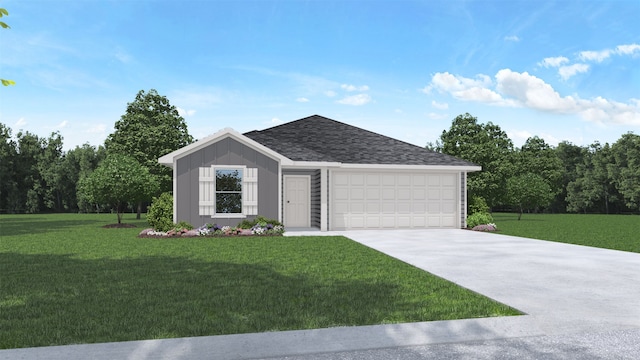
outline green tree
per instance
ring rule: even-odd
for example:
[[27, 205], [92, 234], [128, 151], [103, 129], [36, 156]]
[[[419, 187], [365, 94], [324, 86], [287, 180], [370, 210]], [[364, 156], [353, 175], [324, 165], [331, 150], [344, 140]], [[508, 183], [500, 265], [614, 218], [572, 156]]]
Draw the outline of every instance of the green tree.
[[468, 182], [469, 197], [480, 196], [484, 198], [489, 206], [494, 207], [506, 202], [506, 181], [512, 173], [511, 158], [513, 151], [513, 143], [499, 126], [492, 123], [482, 124], [478, 123], [477, 118], [467, 113], [457, 116], [453, 121], [451, 127], [448, 131], [443, 131], [436, 149], [447, 154], [455, 156], [482, 166], [482, 172], [469, 173]]
[[[129, 155], [136, 159], [139, 163], [149, 169], [150, 173], [158, 178], [160, 186], [158, 193], [172, 191], [172, 174], [171, 169], [158, 163], [158, 158], [191, 143], [194, 139], [188, 134], [186, 122], [179, 114], [175, 106], [171, 105], [167, 98], [158, 94], [156, 90], [152, 89], [146, 92], [142, 90], [138, 92], [134, 101], [128, 104], [125, 114], [115, 124], [115, 131], [106, 138], [105, 146], [109, 154], [116, 153]], [[139, 203], [138, 210], [139, 215], [141, 207]]]
[[514, 154], [514, 164], [515, 174], [525, 174], [529, 173], [536, 174], [546, 181], [554, 197], [558, 194], [562, 192], [563, 168], [562, 162], [558, 156], [556, 151], [540, 137], [535, 136], [527, 139], [525, 143]]
[[550, 187], [547, 181], [540, 175], [532, 173], [528, 173], [512, 177], [507, 180], [507, 188], [508, 198], [511, 205], [516, 206], [519, 210], [519, 215], [518, 220], [520, 220], [525, 210], [535, 210], [538, 208], [548, 206], [553, 199], [553, 195]]
[[85, 202], [77, 197], [77, 187], [79, 180], [87, 176], [96, 169], [99, 163], [105, 158], [106, 154], [104, 147], [95, 147], [88, 144], [84, 144], [81, 146], [77, 146], [73, 149], [65, 153], [62, 160], [59, 168], [60, 174], [62, 205], [65, 211], [78, 211], [86, 212], [91, 210], [91, 204]]
[[562, 164], [562, 177], [560, 191], [556, 196], [551, 207], [556, 211], [564, 212], [565, 211], [569, 211], [568, 207], [569, 207], [567, 198], [568, 196], [568, 188], [570, 183], [576, 181], [578, 174], [577, 168], [585, 162], [585, 157], [588, 151], [586, 147], [575, 145], [567, 141], [561, 141], [555, 149], [556, 154]]
[[621, 196], [615, 187], [612, 177], [613, 173], [612, 171], [616, 166], [615, 161], [608, 143], [603, 146], [596, 141], [595, 143], [586, 148], [582, 162], [576, 165], [576, 178], [567, 185], [567, 210], [573, 212], [586, 212], [590, 211], [610, 213], [612, 207], [618, 208], [624, 205], [620, 203]]
[[640, 209], [640, 136], [632, 133], [625, 133], [617, 142], [612, 145], [611, 150], [615, 162], [608, 165], [607, 169], [612, 180], [618, 191], [622, 194], [626, 206], [631, 209]]
[[[3, 86], [15, 85], [15, 83], [13, 80], [1, 79], [0, 78], [0, 82], [1, 82]], [[0, 19], [4, 16], [8, 16], [9, 14], [7, 10], [3, 8], [0, 8]], [[10, 27], [9, 25], [2, 21], [0, 21], [0, 27], [4, 28], [5, 29], [9, 29]]]
[[14, 206], [12, 203], [11, 197], [16, 195], [18, 190], [18, 185], [16, 176], [17, 144], [12, 138], [11, 129], [7, 126], [1, 123], [0, 124], [0, 212], [14, 212]]
[[151, 196], [151, 194], [156, 193], [158, 188], [157, 178], [151, 175], [146, 167], [142, 166], [138, 161], [131, 157], [119, 154], [109, 154], [91, 174], [83, 178], [79, 181], [78, 188], [79, 196], [95, 204], [106, 204], [110, 205], [116, 210], [118, 222], [120, 225], [124, 208], [128, 202], [134, 203]]

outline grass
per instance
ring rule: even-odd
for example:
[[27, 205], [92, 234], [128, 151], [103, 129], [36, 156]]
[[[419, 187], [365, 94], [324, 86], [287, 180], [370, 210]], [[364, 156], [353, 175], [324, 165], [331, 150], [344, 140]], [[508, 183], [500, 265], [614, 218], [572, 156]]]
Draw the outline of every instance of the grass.
[[573, 214], [523, 214], [521, 221], [517, 220], [518, 215], [511, 213], [494, 213], [493, 216], [500, 234], [512, 235], [545, 240], [596, 247], [640, 253], [640, 238], [638, 234], [640, 227], [640, 216], [636, 215]]
[[520, 314], [513, 309], [342, 237], [259, 237], [160, 239], [140, 239], [135, 236], [147, 224], [126, 214], [125, 221], [139, 226], [133, 229], [106, 229], [101, 226], [115, 222], [115, 215], [75, 214], [54, 214], [50, 215], [0, 215], [0, 348], [10, 348], [271, 331], [483, 317]]

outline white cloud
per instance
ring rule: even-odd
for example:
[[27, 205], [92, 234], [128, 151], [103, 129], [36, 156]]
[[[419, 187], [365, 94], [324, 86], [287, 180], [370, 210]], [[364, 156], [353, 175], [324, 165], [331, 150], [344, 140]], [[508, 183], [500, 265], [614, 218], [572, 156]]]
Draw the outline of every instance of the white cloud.
[[328, 97], [334, 97], [338, 94], [337, 93], [331, 90], [328, 90], [327, 92], [326, 90], [324, 94]]
[[337, 102], [341, 104], [359, 106], [364, 105], [370, 102], [371, 101], [371, 97], [367, 94], [359, 94], [357, 95], [349, 96], [337, 101]]
[[26, 126], [27, 125], [27, 121], [23, 118], [20, 118], [14, 125], [13, 127], [16, 128], [18, 128], [22, 126]]
[[558, 56], [560, 57], [550, 57], [546, 58], [541, 62], [537, 64], [541, 66], [542, 66], [546, 68], [553, 67], [558, 67], [564, 64], [569, 62], [569, 59], [563, 56]]
[[426, 94], [430, 94], [433, 88], [431, 85], [428, 85], [423, 88], [418, 90], [421, 92]]
[[107, 128], [107, 126], [103, 124], [95, 124], [85, 131], [88, 133], [95, 134], [101, 134], [106, 132]]
[[588, 71], [590, 67], [586, 64], [578, 63], [580, 64], [575, 64], [567, 66], [562, 66], [558, 69], [558, 73], [563, 80], [566, 80], [571, 77], [577, 74], [578, 73], [584, 73]]
[[358, 91], [362, 92], [364, 91], [368, 91], [369, 89], [370, 88], [366, 85], [359, 86], [347, 84], [343, 84], [342, 83], [341, 88], [349, 92]]
[[185, 117], [189, 116], [193, 116], [196, 112], [196, 110], [187, 110], [180, 107], [176, 107], [177, 110], [180, 116]]
[[442, 120], [448, 118], [448, 116], [447, 114], [443, 114], [432, 112], [431, 112], [427, 114], [427, 116], [428, 118], [434, 120]]
[[491, 80], [487, 75], [479, 74], [474, 79], [453, 75], [446, 72], [444, 73], [436, 73], [432, 78], [432, 82], [430, 86], [437, 89], [442, 92], [447, 92], [458, 99], [469, 101], [475, 101], [493, 103], [499, 105], [513, 105], [504, 100], [499, 94], [489, 89], [493, 84]]
[[504, 39], [506, 41], [519, 42], [520, 40], [521, 39], [517, 36], [514, 35], [510, 36], [505, 36]]
[[616, 47], [616, 53], [620, 54], [621, 55], [635, 55], [636, 53], [640, 53], [640, 44], [630, 44], [626, 45], [620, 45]]
[[526, 142], [527, 139], [533, 136], [529, 131], [523, 130], [512, 130], [507, 132], [508, 137], [514, 142], [514, 143], [519, 144]]
[[403, 114], [404, 112], [403, 110], [399, 109], [395, 109], [394, 112], [399, 114]]
[[518, 103], [528, 107], [540, 110], [565, 113], [575, 109], [575, 100], [570, 97], [562, 98], [551, 86], [540, 79], [526, 72], [522, 73], [514, 72], [509, 69], [502, 69], [496, 75], [496, 79], [498, 83], [497, 90], [508, 98], [512, 98]]
[[443, 73], [436, 73], [432, 78], [431, 86], [441, 91], [447, 92], [456, 91], [462, 91], [474, 87], [486, 87], [492, 84], [491, 78], [489, 76], [481, 74], [477, 75], [475, 79], [472, 79], [453, 75], [447, 72]]
[[477, 76], [475, 80], [453, 75], [447, 73], [434, 75], [432, 79], [432, 86], [458, 99], [502, 106], [521, 106], [540, 111], [562, 114], [576, 114], [589, 121], [600, 123], [613, 123], [627, 125], [640, 125], [640, 101], [632, 99], [627, 103], [616, 102], [600, 97], [592, 99], [582, 99], [576, 96], [562, 96], [550, 85], [541, 79], [526, 72], [521, 73], [506, 69], [502, 69], [495, 75], [496, 83], [494, 89], [492, 83], [487, 86], [476, 86], [481, 83], [487, 83], [483, 75]]
[[278, 118], [272, 118], [270, 122], [271, 124], [276, 125], [282, 124], [284, 122], [280, 119]]
[[126, 64], [131, 62], [133, 58], [132, 57], [132, 56], [123, 49], [119, 47], [115, 50], [114, 56], [115, 58], [122, 63]]
[[300, 97], [296, 99], [297, 102], [304, 103], [309, 102], [309, 99], [308, 99], [304, 97]]
[[440, 110], [445, 110], [449, 108], [449, 105], [446, 103], [439, 103], [434, 100], [431, 104], [432, 106], [433, 107]]
[[611, 56], [612, 51], [608, 49], [600, 51], [583, 51], [579, 53], [579, 58], [584, 61], [594, 61], [599, 63], [605, 60]]
[[68, 124], [68, 122], [69, 121], [65, 120], [63, 121], [54, 127], [56, 129], [60, 129], [65, 128]]

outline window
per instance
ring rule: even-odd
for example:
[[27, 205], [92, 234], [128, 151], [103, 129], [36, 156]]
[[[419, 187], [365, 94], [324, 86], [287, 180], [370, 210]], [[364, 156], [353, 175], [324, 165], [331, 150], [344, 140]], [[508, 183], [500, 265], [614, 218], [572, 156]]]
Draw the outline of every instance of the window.
[[223, 218], [244, 217], [247, 215], [257, 215], [257, 168], [247, 168], [243, 166], [221, 166], [216, 165], [208, 167], [199, 167], [199, 215], [203, 216], [208, 215], [215, 218]]
[[215, 170], [215, 212], [218, 214], [242, 214], [242, 181], [243, 173], [242, 169], [229, 169], [219, 168]]

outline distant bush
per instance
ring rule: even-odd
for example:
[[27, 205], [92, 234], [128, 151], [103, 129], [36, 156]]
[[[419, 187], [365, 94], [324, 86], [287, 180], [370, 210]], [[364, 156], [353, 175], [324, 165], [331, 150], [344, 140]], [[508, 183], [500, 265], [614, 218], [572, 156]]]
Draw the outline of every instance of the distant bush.
[[484, 213], [479, 212], [471, 214], [467, 218], [467, 227], [469, 228], [473, 228], [479, 225], [482, 225], [491, 224], [494, 222], [493, 217], [488, 213]]
[[158, 197], [154, 197], [151, 205], [148, 210], [147, 217], [147, 221], [152, 228], [157, 231], [166, 232], [174, 228], [173, 217], [173, 197], [170, 192], [165, 192]]

